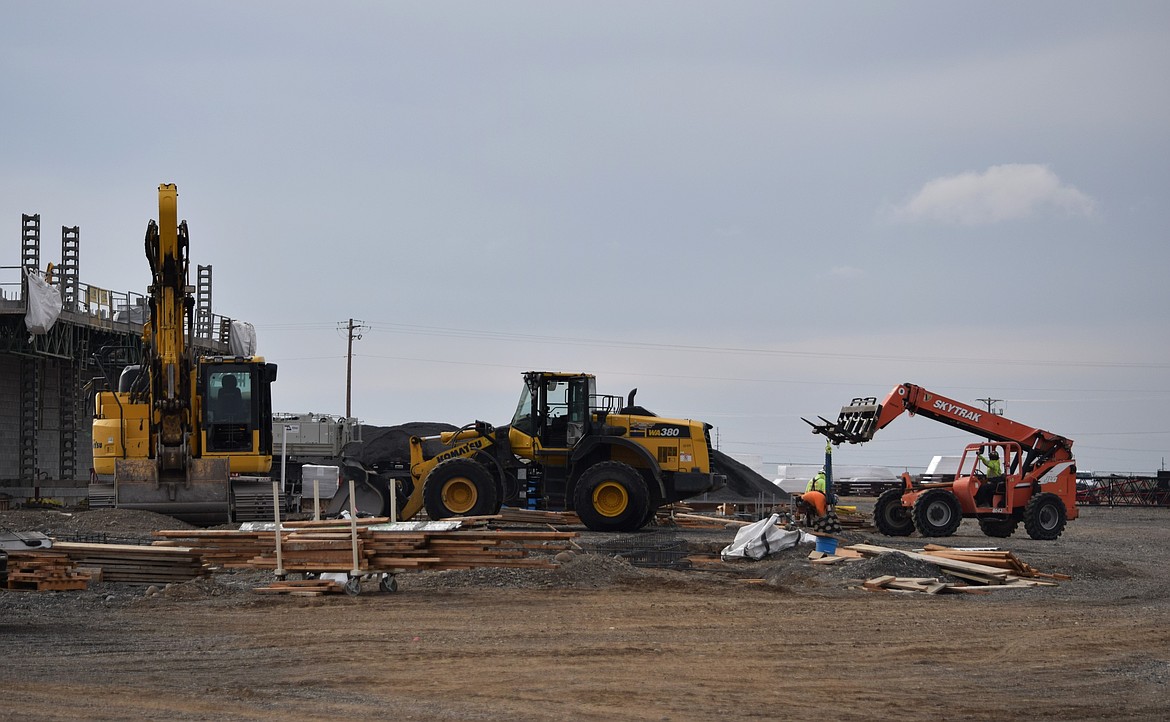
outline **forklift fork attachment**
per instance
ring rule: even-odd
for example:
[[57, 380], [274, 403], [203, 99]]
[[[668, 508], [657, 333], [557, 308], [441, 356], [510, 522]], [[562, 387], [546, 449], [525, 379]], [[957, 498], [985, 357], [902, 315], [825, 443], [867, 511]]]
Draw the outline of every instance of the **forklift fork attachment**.
[[881, 407], [877, 402], [875, 397], [853, 398], [850, 405], [843, 407], [836, 422], [832, 422], [822, 417], [817, 417], [824, 423], [818, 424], [801, 418], [813, 428], [813, 433], [824, 435], [834, 444], [848, 443], [857, 444], [871, 440], [877, 429], [876, 424]]

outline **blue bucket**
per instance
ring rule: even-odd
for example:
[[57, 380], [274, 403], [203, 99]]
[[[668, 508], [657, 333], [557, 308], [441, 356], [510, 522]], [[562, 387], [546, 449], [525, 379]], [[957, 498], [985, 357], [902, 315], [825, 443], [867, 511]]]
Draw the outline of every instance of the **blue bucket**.
[[830, 537], [818, 536], [815, 547], [816, 551], [831, 555], [835, 554], [838, 544], [837, 539]]

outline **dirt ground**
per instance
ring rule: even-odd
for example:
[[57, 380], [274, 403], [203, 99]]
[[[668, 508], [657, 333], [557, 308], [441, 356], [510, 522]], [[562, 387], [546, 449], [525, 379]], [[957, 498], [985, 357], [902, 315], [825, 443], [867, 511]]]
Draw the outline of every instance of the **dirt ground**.
[[[806, 546], [767, 559], [683, 570], [644, 569], [606, 555], [582, 552], [555, 571], [482, 570], [401, 574], [399, 592], [382, 593], [369, 581], [361, 596], [273, 597], [250, 592], [271, 578], [262, 572], [223, 574], [172, 586], [151, 597], [140, 587], [103, 583], [83, 592], [0, 592], [0, 676], [4, 685], [0, 719], [312, 720], [379, 716], [423, 720], [684, 720], [763, 718], [858, 720], [883, 719], [1167, 719], [1170, 715], [1170, 509], [1088, 507], [1057, 542], [1032, 541], [1021, 530], [1010, 540], [990, 540], [968, 519], [946, 544], [1010, 549], [1034, 568], [1073, 576], [1056, 587], [966, 595], [872, 593], [857, 589], [859, 579], [882, 573], [885, 557], [830, 567], [809, 566]], [[96, 511], [65, 517], [49, 512], [0, 513], [0, 530], [91, 528], [132, 535], [131, 517], [112, 519]], [[715, 551], [732, 540], [733, 530], [678, 532], [697, 551]], [[910, 549], [924, 542], [847, 531], [849, 539]], [[582, 534], [583, 548], [597, 540]]]

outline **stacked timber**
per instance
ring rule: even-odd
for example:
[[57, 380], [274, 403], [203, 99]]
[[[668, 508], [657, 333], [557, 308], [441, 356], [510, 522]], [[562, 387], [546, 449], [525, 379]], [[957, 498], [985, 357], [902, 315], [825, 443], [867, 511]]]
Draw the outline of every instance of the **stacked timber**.
[[[358, 572], [465, 569], [484, 566], [554, 568], [556, 564], [543, 557], [533, 557], [533, 551], [549, 555], [569, 548], [576, 532], [427, 528], [433, 525], [411, 523], [387, 524], [384, 519], [360, 520], [356, 532]], [[348, 520], [315, 522], [289, 522], [281, 526], [281, 566], [286, 572], [352, 572], [354, 551], [353, 531]], [[164, 530], [155, 532], [160, 547], [178, 543], [200, 554], [212, 566], [229, 569], [277, 569], [275, 530]]]
[[260, 594], [283, 594], [291, 596], [320, 596], [331, 593], [340, 593], [344, 591], [344, 585], [340, 582], [327, 579], [312, 579], [308, 580], [280, 580], [272, 582], [268, 586], [252, 588], [252, 592]]
[[1068, 575], [1042, 572], [1021, 561], [1012, 551], [1002, 550], [977, 550], [959, 549], [933, 544], [929, 544], [924, 547], [923, 554], [929, 556], [935, 556], [958, 561], [963, 561], [1006, 570], [1017, 576], [1031, 578], [1042, 577], [1067, 580], [1072, 578]]
[[102, 581], [148, 585], [181, 582], [208, 575], [209, 569], [197, 550], [184, 547], [165, 547], [113, 544], [55, 542], [52, 549], [65, 553], [73, 561], [83, 567], [101, 569]]
[[83, 590], [88, 587], [90, 577], [88, 573], [78, 570], [77, 565], [65, 552], [51, 549], [39, 549], [26, 551], [8, 551], [8, 562], [7, 588], [11, 590], [52, 591], [70, 591]]

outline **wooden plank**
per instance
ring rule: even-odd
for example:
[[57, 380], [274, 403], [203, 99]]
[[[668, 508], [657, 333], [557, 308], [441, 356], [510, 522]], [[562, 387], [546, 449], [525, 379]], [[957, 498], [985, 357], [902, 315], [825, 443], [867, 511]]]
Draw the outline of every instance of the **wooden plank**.
[[1002, 580], [1007, 576], [1007, 572], [995, 567], [948, 559], [944, 557], [933, 556], [897, 549], [864, 544], [856, 544], [851, 547], [858, 552], [875, 554], [888, 553], [899, 553], [914, 559], [925, 561], [947, 569], [949, 571], [963, 571], [969, 574], [976, 574]]

